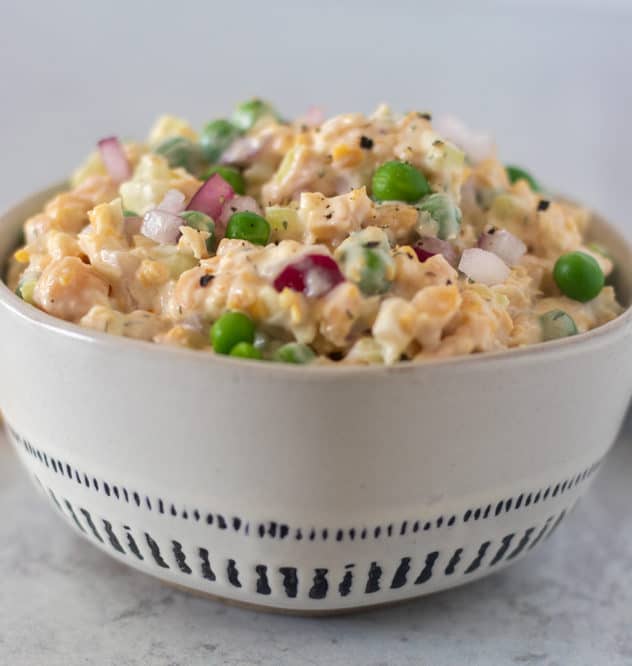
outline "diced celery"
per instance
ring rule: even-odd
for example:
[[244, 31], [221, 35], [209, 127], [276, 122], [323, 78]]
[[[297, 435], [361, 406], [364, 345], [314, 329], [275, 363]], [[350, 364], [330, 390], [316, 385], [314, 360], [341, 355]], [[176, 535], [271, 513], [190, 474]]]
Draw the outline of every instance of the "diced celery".
[[291, 168], [296, 155], [296, 149], [292, 148], [286, 153], [281, 162], [274, 176], [274, 180], [281, 183], [288, 174]]
[[296, 208], [283, 206], [270, 206], [265, 209], [265, 217], [269, 224], [271, 229], [271, 241], [276, 241], [289, 239], [294, 240], [302, 240], [303, 236], [303, 227]]
[[197, 259], [193, 255], [177, 251], [177, 246], [157, 246], [152, 249], [152, 254], [155, 259], [164, 263], [169, 269], [171, 279], [176, 279], [184, 272], [198, 265]]
[[381, 346], [376, 340], [370, 337], [365, 337], [359, 339], [351, 348], [345, 358], [348, 361], [363, 364], [382, 364], [384, 360]]
[[32, 279], [21, 281], [16, 290], [16, 294], [21, 297], [24, 301], [28, 303], [33, 304], [33, 299], [34, 291], [37, 281], [37, 280]]
[[524, 207], [521, 201], [511, 194], [500, 194], [495, 197], [492, 203], [491, 210], [492, 215], [499, 219], [507, 219], [513, 217], [522, 211]]
[[607, 259], [612, 259], [611, 255], [605, 246], [597, 242], [589, 242], [586, 247], [593, 252], [602, 256]]
[[465, 153], [458, 148], [453, 144], [444, 140], [442, 148], [443, 154], [438, 161], [438, 165], [446, 170], [450, 170], [462, 168], [465, 163]]

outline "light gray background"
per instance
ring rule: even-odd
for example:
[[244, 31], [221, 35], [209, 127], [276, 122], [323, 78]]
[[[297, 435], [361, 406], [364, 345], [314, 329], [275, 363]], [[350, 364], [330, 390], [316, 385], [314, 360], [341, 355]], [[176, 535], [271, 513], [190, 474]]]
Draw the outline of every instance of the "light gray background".
[[[457, 112], [475, 127], [494, 129], [503, 158], [528, 166], [544, 183], [596, 207], [632, 232], [632, 167], [632, 2], [628, 0], [338, 2], [136, 2], [132, 0], [23, 2], [0, 0], [0, 143], [2, 158], [0, 209], [40, 187], [64, 177], [103, 135], [144, 136], [155, 116], [164, 110], [184, 115], [198, 125], [254, 94], [272, 98], [287, 115], [317, 103], [329, 111], [370, 110], [382, 100], [398, 108]], [[0, 663], [14, 666], [96, 664], [179, 666], [187, 664], [330, 664], [453, 666], [459, 664], [632, 665], [632, 529], [629, 492], [632, 473], [632, 425], [629, 421], [622, 441], [603, 469], [594, 488], [549, 544], [505, 573], [463, 588], [394, 609], [347, 618], [316, 621], [282, 618], [239, 611], [184, 595], [125, 569], [74, 536], [36, 496], [0, 434]]]
[[632, 150], [632, 2], [621, 0], [444, 1], [322, 0], [318, 2], [140, 1], [135, 0], [22, 2], [0, 2], [0, 79], [3, 85], [0, 108], [0, 144], [3, 150], [3, 172], [0, 181], [0, 207], [68, 173], [103, 135], [143, 136], [158, 112], [168, 111], [188, 117], [197, 125], [219, 114], [227, 114], [236, 102], [254, 94], [272, 98], [284, 113], [295, 114], [316, 103], [331, 113], [358, 109], [368, 111], [383, 100], [402, 110], [413, 108], [457, 112], [475, 127], [493, 129], [504, 159], [524, 164], [553, 189], [574, 195], [632, 229], [628, 215], [632, 202], [629, 161]]

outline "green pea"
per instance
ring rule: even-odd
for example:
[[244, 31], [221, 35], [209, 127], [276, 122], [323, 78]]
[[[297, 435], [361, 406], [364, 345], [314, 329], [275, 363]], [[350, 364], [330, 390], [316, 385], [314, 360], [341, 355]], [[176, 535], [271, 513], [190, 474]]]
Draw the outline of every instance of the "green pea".
[[202, 180], [208, 180], [213, 175], [217, 173], [227, 182], [238, 195], [245, 195], [245, 181], [240, 171], [232, 167], [215, 165], [207, 169], [202, 176]]
[[360, 278], [358, 285], [363, 294], [370, 296], [385, 293], [390, 288], [391, 282], [387, 277], [387, 273], [391, 267], [392, 261], [390, 254], [386, 260], [382, 252], [369, 248], [363, 248], [363, 261], [364, 265], [361, 271]]
[[512, 184], [520, 180], [526, 180], [533, 191], [538, 192], [542, 191], [538, 183], [528, 172], [521, 168], [513, 165], [505, 165], [506, 172], [509, 179]]
[[200, 147], [204, 156], [208, 162], [216, 162], [230, 145], [240, 134], [240, 130], [229, 121], [225, 119], [217, 119], [206, 124], [200, 135]]
[[228, 311], [222, 315], [212, 326], [210, 330], [210, 340], [215, 352], [222, 354], [229, 354], [234, 347], [242, 342], [253, 344], [255, 337], [255, 324], [248, 316], [243, 313], [235, 311]]
[[243, 358], [260, 360], [263, 358], [260, 350], [256, 348], [253, 344], [246, 342], [240, 342], [233, 347], [228, 355], [235, 357]]
[[314, 360], [316, 355], [310, 347], [301, 343], [292, 342], [284, 345], [277, 349], [273, 357], [275, 361], [294, 364], [307, 364]]
[[402, 201], [410, 203], [415, 203], [424, 196], [430, 194], [431, 190], [425, 177], [420, 171], [408, 163], [397, 161], [389, 161], [377, 168], [373, 175], [372, 182], [372, 196], [379, 201]]
[[270, 225], [263, 217], [255, 213], [248, 211], [242, 211], [233, 214], [230, 218], [227, 225], [225, 236], [226, 238], [239, 239], [247, 241], [257, 245], [267, 245], [270, 235]]
[[368, 228], [353, 233], [340, 244], [335, 253], [335, 258], [338, 262], [346, 278], [358, 285], [363, 294], [370, 296], [385, 293], [389, 288], [395, 273], [395, 266], [388, 238], [384, 231], [373, 228]]
[[591, 256], [585, 253], [575, 251], [560, 256], [554, 265], [553, 277], [560, 290], [568, 297], [581, 302], [590, 301], [600, 293], [604, 285], [605, 280], [604, 275], [597, 261]]
[[124, 217], [136, 217], [139, 215], [135, 212], [127, 209], [124, 209], [123, 212]]
[[167, 160], [170, 167], [173, 168], [182, 167], [192, 174], [197, 175], [204, 169], [206, 163], [200, 147], [184, 137], [176, 136], [166, 139], [155, 148], [156, 153], [164, 156]]
[[191, 227], [199, 231], [205, 231], [211, 234], [206, 241], [207, 250], [210, 252], [214, 251], [216, 238], [215, 235], [215, 223], [210, 217], [199, 211], [185, 211], [179, 215], [185, 221], [187, 226]]
[[542, 331], [542, 340], [547, 341], [574, 335], [578, 333], [577, 327], [572, 317], [562, 310], [557, 309], [544, 313], [540, 318], [540, 323]]
[[252, 128], [259, 119], [265, 116], [269, 116], [278, 120], [279, 115], [272, 105], [260, 99], [255, 98], [239, 104], [235, 110], [232, 117], [232, 123], [243, 132], [245, 132]]
[[424, 198], [418, 206], [419, 214], [419, 221], [417, 225], [417, 231], [422, 236], [436, 236], [441, 239], [445, 240], [456, 237], [459, 231], [462, 219], [462, 214], [459, 208], [447, 194], [441, 193], [434, 193]]

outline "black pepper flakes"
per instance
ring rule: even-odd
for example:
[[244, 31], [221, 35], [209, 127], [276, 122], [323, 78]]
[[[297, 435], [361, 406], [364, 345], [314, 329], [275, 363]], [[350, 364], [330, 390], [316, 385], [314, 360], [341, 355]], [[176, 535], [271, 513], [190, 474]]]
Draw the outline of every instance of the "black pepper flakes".
[[200, 278], [199, 283], [201, 287], [205, 287], [214, 279], [214, 275], [209, 274], [205, 274]]
[[371, 138], [364, 135], [361, 135], [359, 143], [360, 147], [367, 150], [371, 150], [373, 148], [374, 142]]
[[432, 119], [432, 115], [429, 113], [418, 113], [417, 116], [428, 121], [431, 121]]
[[329, 214], [325, 215], [325, 218], [329, 220], [333, 217], [333, 213], [327, 213]]
[[550, 201], [546, 200], [540, 200], [538, 203], [537, 210], [540, 211], [545, 211], [549, 208], [550, 204]]

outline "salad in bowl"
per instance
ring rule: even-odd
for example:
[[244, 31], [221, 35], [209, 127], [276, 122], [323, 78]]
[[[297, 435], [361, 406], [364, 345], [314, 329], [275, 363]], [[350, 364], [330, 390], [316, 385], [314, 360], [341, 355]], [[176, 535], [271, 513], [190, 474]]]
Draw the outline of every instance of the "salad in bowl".
[[7, 266], [0, 288], [0, 403], [11, 442], [46, 500], [77, 533], [121, 562], [180, 587], [258, 607], [309, 614], [339, 612], [408, 599], [472, 581], [514, 563], [548, 540], [586, 491], [614, 441], [632, 395], [632, 245], [600, 216], [550, 194], [528, 172], [498, 161], [492, 140], [455, 120], [418, 112], [399, 115], [382, 106], [373, 115], [347, 114], [326, 120], [316, 108], [290, 123], [262, 100], [251, 100], [198, 131], [171, 115], [160, 118], [143, 144], [106, 137], [66, 184], [33, 194], [0, 216], [0, 264]]
[[237, 357], [298, 364], [394, 364], [516, 348], [573, 335], [601, 326], [623, 312], [612, 285], [605, 284], [614, 267], [607, 250], [586, 240], [587, 210], [548, 194], [528, 172], [499, 162], [492, 139], [468, 129], [455, 118], [434, 118], [424, 111], [397, 114], [382, 105], [371, 116], [351, 112], [328, 119], [315, 107], [294, 121], [285, 120], [269, 103], [254, 98], [238, 106], [229, 119], [212, 120], [199, 131], [173, 115], [159, 118], [143, 144], [107, 137], [71, 177], [68, 187], [48, 201], [41, 211], [23, 221], [24, 240], [10, 259], [6, 283], [25, 301], [51, 315], [86, 328], [131, 338]]

